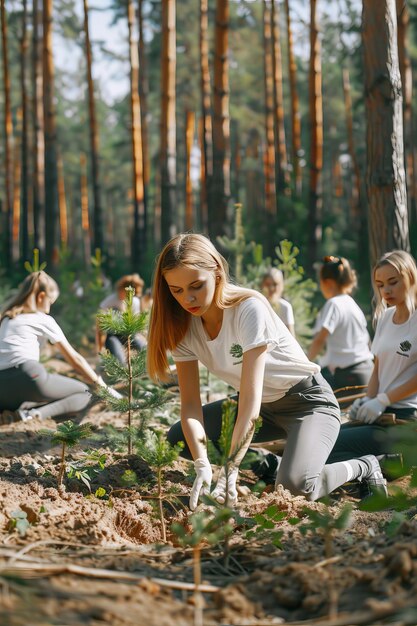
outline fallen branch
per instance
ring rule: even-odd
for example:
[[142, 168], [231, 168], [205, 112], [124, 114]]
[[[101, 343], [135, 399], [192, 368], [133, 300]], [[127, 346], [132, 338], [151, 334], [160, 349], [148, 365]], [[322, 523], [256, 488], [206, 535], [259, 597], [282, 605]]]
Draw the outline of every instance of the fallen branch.
[[[73, 574], [95, 578], [104, 578], [125, 580], [135, 582], [150, 581], [162, 587], [185, 590], [194, 592], [196, 588], [194, 583], [190, 583], [156, 578], [150, 578], [126, 572], [122, 572], [113, 570], [89, 568], [71, 564], [46, 564], [28, 563], [23, 565], [16, 564], [0, 566], [0, 575], [9, 575], [16, 574], [24, 577], [49, 576], [61, 574]], [[219, 587], [207, 584], [203, 584], [198, 586], [199, 591], [207, 593], [213, 593], [218, 591]]]

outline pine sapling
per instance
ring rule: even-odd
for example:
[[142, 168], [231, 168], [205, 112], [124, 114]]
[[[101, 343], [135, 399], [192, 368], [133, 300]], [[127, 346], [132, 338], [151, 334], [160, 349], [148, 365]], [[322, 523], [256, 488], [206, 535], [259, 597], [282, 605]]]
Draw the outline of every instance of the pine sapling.
[[60, 468], [58, 478], [58, 488], [61, 489], [66, 465], [66, 454], [67, 448], [75, 446], [82, 440], [92, 435], [92, 423], [79, 424], [75, 424], [71, 419], [58, 425], [56, 431], [46, 430], [40, 432], [43, 434], [50, 437], [53, 444], [61, 444], [61, 457]]
[[102, 357], [103, 365], [107, 375], [112, 383], [122, 383], [128, 396], [121, 399], [114, 398], [106, 389], [99, 389], [98, 394], [112, 409], [127, 414], [128, 446], [128, 454], [132, 454], [132, 425], [133, 417], [136, 413], [142, 416], [142, 430], [144, 430], [144, 422], [147, 412], [160, 407], [169, 398], [165, 392], [145, 379], [146, 369], [146, 354], [144, 350], [134, 355], [132, 348], [132, 339], [138, 333], [143, 332], [146, 326], [147, 312], [138, 314], [133, 311], [133, 303], [134, 291], [133, 287], [126, 287], [125, 310], [121, 311], [116, 310], [100, 311], [97, 317], [99, 328], [103, 333], [115, 335], [124, 338], [126, 345], [126, 365], [121, 364], [111, 353], [105, 353]]

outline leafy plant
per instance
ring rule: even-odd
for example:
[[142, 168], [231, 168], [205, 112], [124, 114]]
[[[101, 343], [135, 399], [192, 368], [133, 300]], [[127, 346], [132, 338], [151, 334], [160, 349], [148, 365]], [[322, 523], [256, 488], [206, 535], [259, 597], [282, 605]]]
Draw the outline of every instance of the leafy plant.
[[133, 312], [133, 301], [134, 291], [133, 287], [126, 287], [125, 311], [108, 310], [100, 312], [97, 317], [98, 324], [102, 332], [120, 336], [126, 338], [127, 362], [126, 366], [120, 363], [114, 356], [109, 353], [102, 355], [102, 362], [106, 373], [112, 383], [117, 382], [123, 384], [128, 396], [117, 400], [104, 388], [97, 391], [101, 398], [109, 405], [111, 409], [123, 413], [128, 413], [127, 434], [128, 454], [132, 454], [132, 419], [135, 414], [140, 415], [142, 420], [140, 430], [144, 432], [147, 419], [151, 411], [161, 406], [168, 398], [167, 394], [158, 387], [150, 383], [149, 379], [145, 379], [146, 367], [146, 355], [145, 350], [133, 355], [132, 346], [132, 337], [146, 328], [147, 312], [137, 314]]
[[280, 511], [276, 505], [271, 505], [261, 513], [254, 515], [251, 521], [253, 525], [252, 529], [246, 531], [245, 535], [246, 539], [253, 539], [255, 538], [262, 539], [266, 537], [270, 540], [272, 544], [279, 548], [282, 548], [281, 539], [283, 535], [283, 531], [275, 530], [278, 523], [285, 519], [287, 515], [285, 511]]
[[150, 465], [149, 466], [156, 470], [157, 484], [157, 500], [163, 541], [166, 542], [166, 524], [163, 509], [163, 500], [169, 498], [163, 488], [163, 476], [164, 472], [178, 457], [184, 446], [183, 441], [172, 447], [166, 438], [165, 434], [159, 431], [150, 431], [144, 439], [140, 439], [136, 444], [136, 449], [139, 456]]
[[194, 620], [194, 624], [202, 626], [203, 622], [203, 606], [202, 597], [198, 587], [201, 585], [201, 551], [204, 544], [215, 545], [228, 538], [234, 529], [230, 521], [234, 515], [234, 511], [226, 507], [221, 507], [211, 510], [194, 513], [188, 518], [189, 525], [185, 526], [179, 523], [172, 524], [171, 529], [173, 533], [177, 538], [179, 544], [184, 547], [191, 547], [193, 552], [193, 569], [195, 589], [194, 594], [195, 613]]
[[328, 505], [323, 512], [304, 507], [302, 512], [310, 521], [306, 524], [300, 524], [300, 533], [305, 534], [309, 531], [321, 534], [324, 538], [324, 545], [325, 557], [330, 559], [334, 554], [334, 538], [337, 533], [349, 527], [351, 522], [352, 508], [351, 504], [345, 504], [339, 514], [334, 514]]
[[58, 487], [61, 488], [66, 465], [65, 457], [67, 448], [75, 446], [82, 440], [88, 437], [92, 434], [92, 423], [79, 424], [75, 424], [71, 419], [58, 425], [56, 431], [46, 430], [40, 432], [43, 434], [50, 437], [53, 444], [62, 444], [60, 468], [58, 478]]
[[253, 242], [247, 243], [245, 237], [245, 233], [242, 221], [242, 203], [237, 203], [234, 205], [235, 209], [234, 238], [232, 239], [226, 236], [218, 236], [217, 241], [221, 246], [234, 255], [235, 262], [234, 275], [237, 282], [240, 283], [244, 280], [244, 276], [243, 267], [245, 255], [251, 251], [255, 245]]
[[31, 273], [40, 271], [44, 270], [47, 264], [46, 262], [39, 263], [39, 249], [34, 247], [33, 252], [33, 259], [31, 264], [28, 260], [24, 262], [24, 267], [28, 273]]

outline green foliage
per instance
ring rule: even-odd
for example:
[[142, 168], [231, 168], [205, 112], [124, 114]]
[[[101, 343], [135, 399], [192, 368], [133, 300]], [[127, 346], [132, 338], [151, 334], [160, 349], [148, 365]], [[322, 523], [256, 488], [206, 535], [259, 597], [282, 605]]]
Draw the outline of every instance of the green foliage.
[[74, 423], [71, 419], [58, 425], [56, 431], [47, 430], [41, 431], [44, 434], [51, 437], [52, 444], [62, 444], [68, 447], [72, 447], [78, 444], [82, 440], [90, 436], [92, 432], [93, 425], [91, 423], [79, 424]]
[[69, 479], [74, 478], [80, 481], [87, 486], [88, 489], [91, 493], [91, 482], [95, 475], [99, 474], [100, 472], [104, 470], [106, 463], [106, 455], [96, 450], [90, 450], [84, 454], [81, 460], [68, 462], [66, 466], [66, 472]]
[[314, 510], [307, 507], [303, 507], [303, 514], [309, 519], [309, 523], [299, 525], [300, 533], [305, 534], [308, 532], [319, 533], [324, 537], [325, 543], [325, 552], [326, 558], [332, 557], [334, 551], [333, 544], [333, 540], [336, 533], [349, 527], [352, 515], [352, 505], [346, 503], [342, 508], [339, 514], [335, 514], [329, 506], [326, 506], [324, 510]]
[[27, 517], [27, 513], [19, 508], [11, 513], [11, 518], [8, 526], [10, 530], [16, 529], [20, 537], [25, 537], [28, 529], [30, 527], [30, 523]]
[[28, 260], [24, 262], [24, 267], [27, 272], [30, 273], [41, 271], [45, 269], [47, 264], [44, 262], [40, 263], [39, 260], [39, 249], [34, 247], [33, 252], [33, 259], [31, 264]]
[[274, 545], [279, 548], [282, 548], [281, 539], [284, 532], [275, 530], [276, 526], [287, 516], [286, 512], [280, 511], [276, 505], [271, 505], [264, 510], [263, 513], [255, 514], [251, 521], [253, 524], [253, 528], [247, 531], [245, 535], [246, 539], [261, 539], [266, 538]]
[[172, 524], [171, 529], [176, 536], [179, 544], [184, 547], [189, 546], [194, 548], [206, 543], [212, 545], [216, 545], [232, 534], [233, 527], [230, 521], [234, 514], [232, 510], [226, 507], [222, 507], [212, 510], [202, 511], [192, 514], [188, 519], [189, 526], [187, 527], [181, 524], [177, 523]]
[[146, 373], [146, 352], [143, 350], [138, 353], [134, 353], [131, 348], [131, 338], [145, 329], [146, 325], [147, 313], [138, 314], [133, 312], [133, 302], [134, 290], [129, 286], [126, 290], [125, 310], [121, 311], [112, 310], [99, 312], [97, 319], [98, 325], [102, 332], [118, 335], [126, 338], [127, 365], [123, 365], [112, 355], [108, 353], [102, 355], [102, 365], [110, 382], [119, 384], [126, 395], [120, 399], [113, 397], [106, 388], [98, 388], [97, 393], [114, 412], [127, 413], [128, 418], [127, 429], [127, 439], [128, 453], [132, 454], [132, 437], [135, 433], [132, 421], [134, 417], [140, 419], [139, 428], [136, 432], [137, 437], [142, 436], [148, 421], [154, 410], [159, 409], [168, 399], [168, 394], [149, 380]]
[[242, 205], [239, 203], [235, 203], [235, 231], [233, 240], [227, 237], [228, 236], [217, 237], [218, 243], [225, 249], [233, 254], [235, 262], [234, 275], [237, 282], [240, 283], [244, 280], [243, 265], [245, 255], [251, 251], [255, 245], [253, 242], [247, 243], [245, 239], [245, 233], [242, 222]]
[[138, 483], [138, 478], [136, 473], [132, 470], [125, 470], [120, 479], [123, 486], [128, 487], [132, 487]]
[[183, 442], [181, 442], [175, 446], [171, 445], [163, 432], [148, 430], [145, 435], [135, 442], [135, 446], [138, 456], [148, 463], [151, 468], [163, 469], [171, 465], [178, 457], [184, 446]]

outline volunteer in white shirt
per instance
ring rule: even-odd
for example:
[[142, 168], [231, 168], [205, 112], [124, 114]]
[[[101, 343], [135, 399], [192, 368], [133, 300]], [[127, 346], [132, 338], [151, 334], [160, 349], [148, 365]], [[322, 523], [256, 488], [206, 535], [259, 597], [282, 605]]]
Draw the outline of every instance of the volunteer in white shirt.
[[258, 441], [267, 441], [286, 436], [287, 442], [277, 474], [277, 482], [294, 493], [304, 495], [310, 500], [316, 500], [352, 478], [375, 480], [375, 484], [384, 491], [385, 486], [377, 459], [371, 456], [329, 465], [324, 465], [340, 429], [340, 413], [338, 404], [330, 387], [319, 373], [319, 366], [309, 361], [295, 339], [260, 293], [233, 285], [229, 280], [227, 263], [207, 238], [197, 234], [182, 234], [171, 239], [160, 254], [154, 278], [154, 299], [150, 322], [148, 346], [148, 371], [152, 379], [163, 380], [168, 376], [167, 352], [171, 351], [176, 364], [181, 398], [181, 420], [170, 429], [168, 438], [172, 445], [182, 440], [185, 444], [183, 455], [193, 459], [196, 475], [190, 498], [190, 509], [196, 508], [200, 494], [209, 491], [212, 480], [212, 468], [207, 456], [206, 437], [217, 443], [221, 432], [222, 401], [201, 406], [198, 362], [203, 363], [209, 370], [234, 387], [239, 394], [237, 415], [232, 438], [233, 465], [227, 477], [222, 467], [212, 496], [222, 503], [236, 504], [237, 498], [236, 484], [240, 462], [253, 436], [255, 422], [260, 414], [264, 423], [254, 437]]

